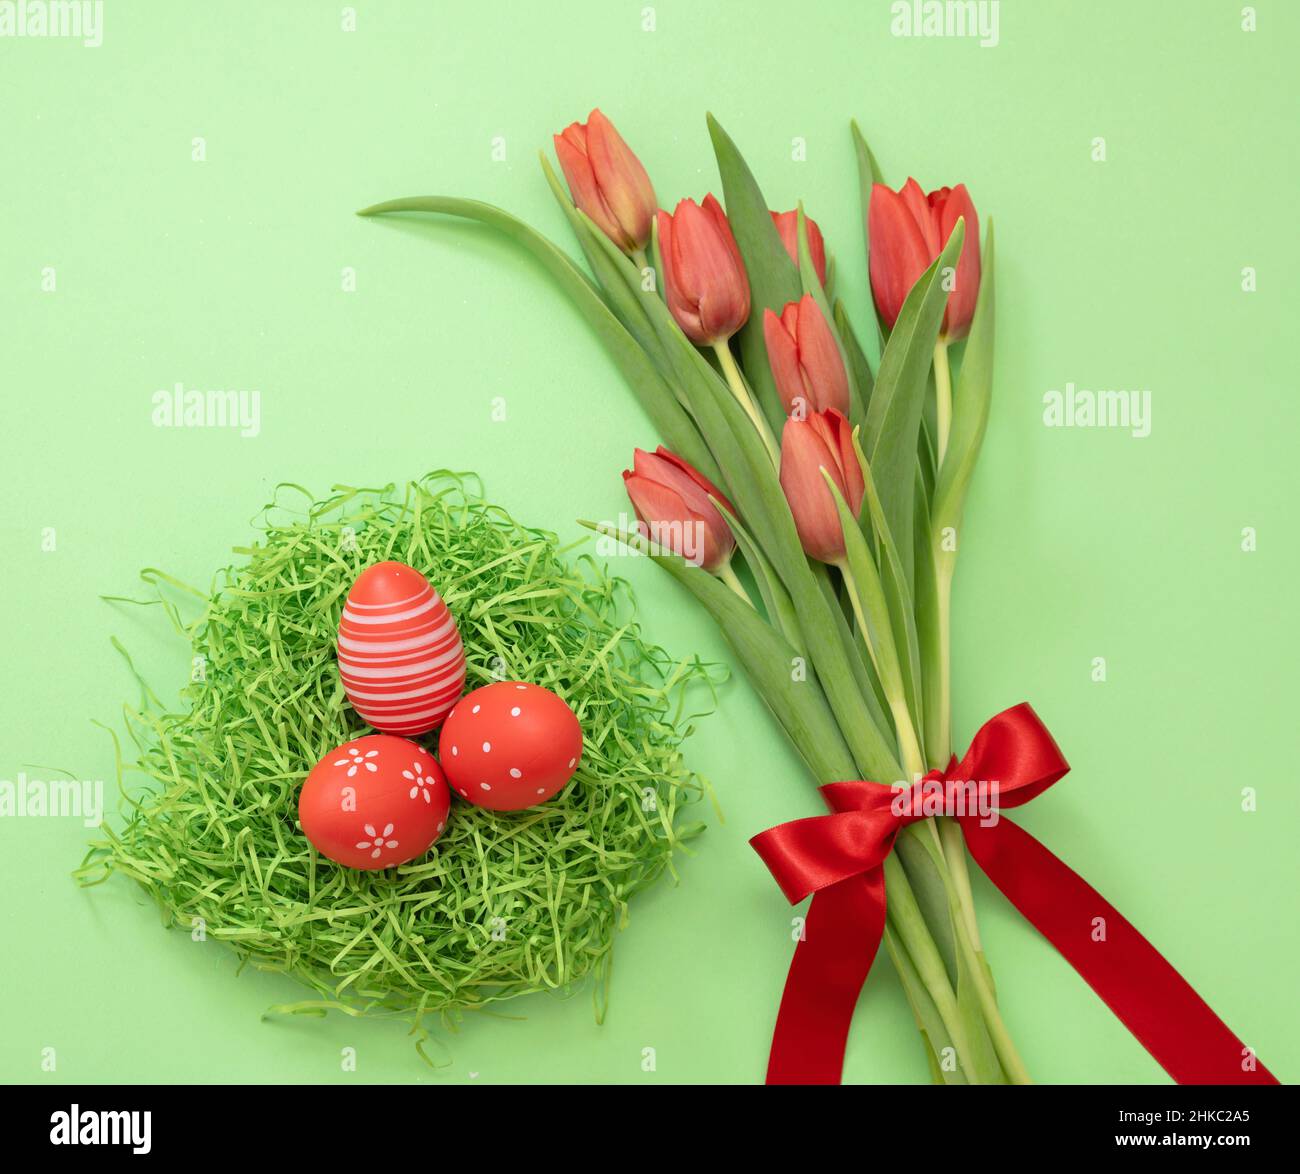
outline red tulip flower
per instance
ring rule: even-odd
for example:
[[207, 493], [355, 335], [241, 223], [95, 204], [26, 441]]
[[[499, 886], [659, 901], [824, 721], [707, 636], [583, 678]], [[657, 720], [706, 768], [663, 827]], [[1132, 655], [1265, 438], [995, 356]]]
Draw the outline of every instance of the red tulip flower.
[[956, 271], [955, 286], [949, 296], [941, 334], [945, 341], [956, 341], [967, 335], [976, 305], [980, 281], [979, 228], [976, 210], [964, 185], [941, 188], [926, 195], [914, 179], [909, 179], [898, 193], [879, 183], [873, 186], [869, 207], [870, 275], [876, 306], [892, 330], [907, 294], [928, 266], [939, 256], [959, 218], [965, 219], [965, 235]]
[[714, 196], [708, 194], [701, 205], [687, 198], [679, 202], [673, 214], [658, 211], [658, 232], [666, 302], [683, 332], [698, 345], [716, 345], [729, 339], [747, 320], [750, 310], [750, 292], [746, 269], [723, 209]]
[[799, 301], [787, 303], [779, 316], [770, 309], [764, 311], [764, 333], [768, 357], [778, 392], [787, 413], [801, 415], [832, 409], [844, 415], [848, 415], [850, 394], [847, 372], [837, 341], [818, 304], [810, 294], [805, 294]]
[[575, 122], [554, 138], [557, 156], [575, 203], [620, 249], [629, 254], [645, 248], [650, 237], [652, 220], [657, 208], [655, 193], [645, 169], [612, 124], [599, 110], [591, 111], [587, 124]]
[[636, 448], [634, 455], [634, 471], [623, 471], [625, 486], [639, 521], [638, 530], [643, 536], [712, 573], [717, 573], [727, 565], [735, 548], [735, 539], [726, 521], [710, 499], [715, 497], [734, 515], [735, 509], [713, 483], [675, 454], [661, 446], [652, 454]]
[[844, 541], [836, 504], [820, 470], [826, 470], [853, 513], [859, 515], [865, 494], [865, 479], [852, 440], [852, 426], [841, 412], [831, 409], [801, 420], [791, 416], [784, 425], [781, 450], [780, 483], [791, 510], [802, 547], [811, 558], [827, 563], [836, 563], [845, 557]]
[[[795, 265], [799, 266], [797, 223], [797, 211], [789, 211], [781, 213], [771, 213], [775, 225], [785, 248]], [[816, 222], [805, 216], [809, 249], [815, 271], [822, 286], [826, 284], [827, 265], [824, 239]]]

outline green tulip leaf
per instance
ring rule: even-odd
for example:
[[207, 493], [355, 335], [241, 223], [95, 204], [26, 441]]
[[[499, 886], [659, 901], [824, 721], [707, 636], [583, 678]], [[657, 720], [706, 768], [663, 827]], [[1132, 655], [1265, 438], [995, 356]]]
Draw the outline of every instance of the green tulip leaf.
[[576, 208], [545, 155], [541, 153], [539, 157], [547, 183], [570, 224], [590, 267], [605, 295], [607, 303], [622, 323], [656, 364], [662, 375], [665, 371], [665, 362], [661, 345], [638, 302], [628, 296], [616, 272], [612, 271], [604, 251], [596, 246], [595, 237], [604, 235], [589, 217]]
[[935, 844], [932, 820], [908, 827], [895, 841], [895, 849], [904, 867], [915, 900], [931, 930], [934, 942], [942, 959], [946, 974], [955, 983], [958, 974], [955, 936], [948, 913], [949, 905], [946, 884], [946, 868], [941, 851]]
[[917, 554], [913, 589], [914, 615], [922, 677], [923, 742], [928, 766], [932, 769], [947, 767], [950, 748], [950, 731], [945, 728], [941, 694], [944, 652], [942, 639], [939, 591], [934, 560], [929, 556], [932, 549], [932, 536], [929, 512], [919, 507], [914, 513], [914, 537]]
[[892, 730], [892, 720], [886, 717], [887, 704], [879, 679], [871, 662], [864, 633], [855, 632], [846, 613], [848, 602], [839, 597], [828, 566], [814, 562], [810, 567], [826, 602], [826, 612], [831, 618], [841, 643], [848, 652], [848, 661], [859, 689], [878, 729], [887, 734]]
[[833, 320], [848, 361], [848, 367], [857, 392], [851, 403], [850, 419], [856, 428], [864, 426], [874, 386], [874, 377], [869, 361], [858, 340], [842, 300], [835, 299]]
[[981, 280], [977, 303], [954, 391], [953, 415], [948, 447], [935, 491], [932, 514], [934, 530], [938, 534], [946, 527], [956, 528], [960, 523], [965, 499], [986, 430], [991, 404], [994, 351], [995, 287], [994, 227], [990, 220], [987, 228], [981, 265]]
[[907, 296], [882, 357], [864, 431], [863, 448], [876, 480], [886, 518], [909, 582], [913, 572], [914, 467], [930, 367], [948, 296], [941, 274], [955, 266], [964, 234], [964, 221], [959, 219], [942, 253], [920, 277]]
[[[851, 120], [851, 128], [858, 174], [861, 213], [863, 229], [864, 253], [868, 275], [870, 270], [870, 239], [869, 214], [871, 195], [873, 185], [886, 183], [874, 155], [866, 141], [856, 120]], [[878, 339], [882, 347], [890, 332], [888, 326], [876, 312]]]
[[902, 560], [885, 515], [872, 468], [863, 455], [858, 436], [854, 435], [854, 447], [863, 470], [867, 514], [879, 559], [882, 590], [887, 605], [892, 635], [897, 649], [904, 694], [918, 738], [922, 738], [923, 722], [923, 703], [920, 653], [911, 592]]
[[798, 273], [773, 222], [771, 212], [748, 165], [729, 136], [711, 114], [706, 117], [722, 183], [726, 214], [746, 266], [750, 286], [751, 308], [749, 320], [738, 336], [742, 365], [772, 428], [779, 433], [785, 414], [768, 361], [763, 326], [763, 311], [768, 308], [779, 314], [787, 302], [798, 300], [801, 291]]
[[858, 174], [860, 205], [864, 238], [864, 254], [869, 272], [870, 246], [869, 214], [872, 189], [875, 184], [881, 184], [885, 182], [874, 155], [866, 141], [856, 120], [851, 120], [850, 127], [853, 141]]
[[827, 317], [828, 322], [832, 322], [832, 314], [826, 292], [816, 271], [815, 263], [812, 257], [808, 231], [808, 220], [801, 200], [796, 207], [796, 243], [798, 258], [797, 270], [803, 295], [811, 295]]
[[861, 130], [857, 120], [853, 119], [850, 123], [851, 134], [853, 138], [859, 175], [860, 187], [863, 197], [862, 211], [865, 217], [872, 184], [885, 183], [884, 178], [876, 159]]
[[402, 212], [424, 212], [461, 217], [493, 227], [531, 253], [561, 285], [601, 340], [667, 446], [710, 479], [720, 479], [719, 467], [702, 437], [649, 356], [608, 307], [593, 283], [566, 253], [528, 225], [495, 206], [478, 201], [430, 195], [389, 201], [360, 210], [359, 215], [368, 216]]
[[865, 632], [871, 657], [886, 697], [903, 695], [903, 681], [888, 605], [879, 573], [857, 518], [850, 509], [829, 471], [822, 467], [821, 472], [835, 504], [845, 546], [845, 572], [860, 607], [859, 621]]
[[930, 507], [934, 494], [936, 474], [936, 448], [933, 437], [937, 429], [937, 423], [931, 419], [931, 409], [934, 403], [933, 380], [928, 383], [926, 399], [926, 409], [923, 413], [919, 429], [917, 459], [918, 471], [925, 491], [926, 509]]
[[853, 777], [854, 762], [818, 684], [812, 677], [795, 681], [790, 668], [799, 653], [751, 607], [711, 574], [658, 547], [634, 531], [624, 531], [610, 525], [581, 521], [582, 526], [610, 536], [654, 560], [694, 594], [718, 625], [753, 684], [815, 776], [822, 783]]
[[723, 502], [711, 496], [711, 500], [730, 528], [758, 586], [769, 621], [777, 627], [800, 655], [807, 656], [795, 612], [788, 593], [769, 561], [747, 530]]

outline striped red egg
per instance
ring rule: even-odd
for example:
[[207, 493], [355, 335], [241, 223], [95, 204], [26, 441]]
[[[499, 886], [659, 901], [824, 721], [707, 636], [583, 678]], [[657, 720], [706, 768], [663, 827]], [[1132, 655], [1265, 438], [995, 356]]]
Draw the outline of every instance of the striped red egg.
[[429, 582], [419, 571], [403, 563], [388, 561], [371, 565], [358, 576], [346, 598], [338, 631], [338, 662], [345, 693], [358, 714], [376, 729], [394, 735], [415, 736], [439, 726], [461, 695], [467, 673], [463, 645], [453, 615]]

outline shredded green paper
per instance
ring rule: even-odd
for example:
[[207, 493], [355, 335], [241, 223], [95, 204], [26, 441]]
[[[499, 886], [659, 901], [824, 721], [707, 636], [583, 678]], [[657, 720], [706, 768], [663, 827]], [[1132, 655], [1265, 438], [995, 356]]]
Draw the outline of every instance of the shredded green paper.
[[[688, 695], [700, 684], [710, 696], [718, 672], [695, 658], [679, 661], [642, 640], [627, 585], [583, 554], [571, 558], [552, 534], [522, 525], [485, 500], [474, 476], [441, 472], [396, 491], [339, 487], [323, 502], [299, 486], [282, 486], [259, 520], [260, 541], [234, 552], [245, 561], [220, 573], [207, 595], [154, 570], [143, 572], [157, 604], [191, 642], [196, 672], [173, 713], [146, 687], [141, 705], [125, 707], [134, 763], [117, 748], [124, 814], [117, 831], [105, 824], [76, 875], [87, 886], [119, 873], [140, 882], [155, 898], [169, 927], [198, 928], [259, 968], [288, 973], [314, 990], [317, 998], [271, 1008], [272, 1013], [377, 1015], [408, 1019], [423, 1056], [429, 1015], [453, 1028], [461, 1012], [533, 992], [566, 990], [591, 977], [598, 1019], [607, 1004], [614, 933], [626, 924], [629, 898], [673, 868], [673, 853], [704, 825], [680, 821], [681, 810], [707, 788], [684, 764], [679, 746], [691, 730]], [[409, 563], [434, 582], [458, 621], [468, 658], [467, 690], [501, 678], [527, 680], [553, 689], [575, 709], [586, 739], [578, 774], [560, 796], [536, 809], [500, 814], [454, 800], [449, 826], [428, 855], [392, 871], [360, 872], [337, 866], [312, 850], [297, 826], [297, 792], [310, 767], [337, 745], [368, 730], [345, 699], [335, 661], [336, 630], [345, 595], [363, 567], [388, 558]], [[176, 598], [203, 600], [202, 614], [188, 621]], [[141, 788], [125, 781], [135, 771], [148, 778]]]

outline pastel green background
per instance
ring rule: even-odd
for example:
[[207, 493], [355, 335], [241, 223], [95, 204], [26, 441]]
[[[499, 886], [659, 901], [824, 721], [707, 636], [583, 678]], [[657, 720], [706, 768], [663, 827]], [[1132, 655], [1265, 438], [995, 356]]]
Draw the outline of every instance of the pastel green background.
[[[387, 197], [446, 191], [494, 201], [571, 244], [535, 161], [551, 134], [599, 103], [637, 149], [665, 203], [718, 188], [703, 118], [712, 109], [744, 150], [773, 208], [804, 201], [825, 232], [860, 323], [867, 304], [849, 117], [859, 118], [889, 178], [967, 184], [999, 233], [998, 373], [992, 422], [968, 513], [956, 593], [955, 700], [958, 743], [1001, 707], [1031, 698], [1074, 764], [1069, 778], [1023, 813], [1023, 823], [1116, 902], [1282, 1079], [1300, 1077], [1300, 1029], [1294, 1005], [1300, 804], [1294, 773], [1297, 544], [1292, 456], [1300, 417], [1295, 387], [1294, 62], [1300, 6], [1261, 0], [1256, 33], [1242, 32], [1236, 0], [1002, 0], [999, 44], [892, 37], [886, 0], [808, 4], [656, 0], [656, 30], [643, 32], [643, 0], [536, 3], [357, 2], [357, 31], [341, 32], [342, 3], [106, 0], [104, 45], [0, 38], [0, 372], [5, 400], [0, 779], [53, 767], [112, 782], [112, 744], [90, 719], [113, 723], [136, 688], [109, 638], [120, 636], [151, 683], [170, 698], [188, 675], [188, 654], [156, 610], [113, 607], [100, 593], [132, 593], [144, 565], [206, 583], [278, 482], [380, 484], [446, 466], [480, 471], [492, 496], [521, 518], [578, 537], [573, 519], [625, 510], [619, 471], [656, 437], [591, 334], [534, 263], [486, 232], [445, 222], [362, 222], [352, 210]], [[673, 886], [640, 898], [617, 949], [611, 1013], [596, 1027], [588, 996], [529, 999], [465, 1024], [437, 1073], [421, 1065], [401, 1027], [342, 1019], [261, 1022], [264, 1007], [299, 996], [288, 978], [236, 970], [233, 954], [160, 929], [154, 907], [126, 880], [83, 892], [70, 880], [88, 834], [75, 819], [0, 819], [0, 1078], [9, 1081], [758, 1081], [790, 951], [790, 911], [745, 841], [758, 829], [819, 809], [815, 793], [754, 693], [737, 678], [688, 748], [724, 806]], [[982, 881], [977, 901], [1008, 1021], [1040, 1082], [1162, 1082], [1165, 1075], [1066, 964]], [[858, 1011], [845, 1074], [852, 1081], [925, 1081], [923, 1054], [890, 966], [881, 961]], [[1042, 395], [1065, 385], [1152, 390], [1153, 433], [1043, 427]], [[259, 388], [262, 433], [153, 427], [151, 396], [179, 381], [191, 388]], [[623, 559], [651, 637], [681, 653], [727, 656], [711, 625], [654, 566]], [[358, 1073], [340, 1072], [343, 1046], [357, 1048]], [[1242, 292], [1242, 267], [1258, 268], [1258, 292]], [[44, 267], [57, 269], [57, 293], [41, 292]], [[1256, 789], [1258, 811], [1242, 812], [1242, 788]]]

